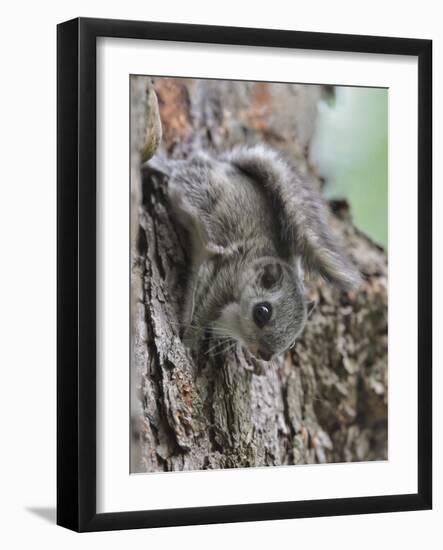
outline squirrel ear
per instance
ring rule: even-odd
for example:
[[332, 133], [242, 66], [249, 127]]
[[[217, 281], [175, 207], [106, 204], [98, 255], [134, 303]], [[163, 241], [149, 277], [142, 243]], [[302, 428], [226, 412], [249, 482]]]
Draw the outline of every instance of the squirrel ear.
[[327, 222], [328, 213], [321, 196], [309, 187], [294, 168], [270, 148], [260, 145], [249, 148], [237, 148], [223, 157], [262, 185], [277, 211], [282, 213], [280, 220], [282, 241], [288, 244], [290, 253], [299, 255], [306, 270], [317, 273], [325, 279], [342, 288], [348, 290], [356, 287], [360, 281], [360, 274], [341, 249], [334, 238]]
[[273, 287], [281, 281], [283, 275], [283, 271], [280, 263], [276, 262], [272, 262], [264, 265], [260, 274], [260, 284], [262, 288], [269, 289]]

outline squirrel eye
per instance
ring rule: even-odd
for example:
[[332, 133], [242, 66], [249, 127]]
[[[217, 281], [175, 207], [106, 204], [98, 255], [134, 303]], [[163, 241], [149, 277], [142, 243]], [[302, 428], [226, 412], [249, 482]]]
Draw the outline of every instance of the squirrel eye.
[[272, 314], [272, 308], [271, 304], [267, 302], [262, 302], [264, 303], [259, 303], [254, 306], [253, 311], [253, 317], [254, 321], [259, 328], [261, 328], [267, 323], [268, 323], [271, 318]]

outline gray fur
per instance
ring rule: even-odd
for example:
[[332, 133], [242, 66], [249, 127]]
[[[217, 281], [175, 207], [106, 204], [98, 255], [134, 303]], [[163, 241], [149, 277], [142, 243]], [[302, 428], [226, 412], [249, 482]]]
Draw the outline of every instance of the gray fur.
[[[291, 347], [305, 325], [308, 316], [303, 281], [304, 268], [316, 272], [328, 280], [346, 289], [354, 287], [359, 281], [358, 272], [338, 247], [332, 237], [327, 222], [327, 213], [320, 196], [312, 191], [302, 180], [295, 170], [274, 151], [264, 146], [242, 147], [217, 157], [202, 153], [182, 162], [169, 165], [169, 198], [177, 221], [189, 231], [192, 251], [192, 263], [186, 302], [183, 308], [182, 320], [185, 326], [185, 340], [191, 346], [195, 345], [208, 329], [214, 336], [234, 338], [255, 355], [261, 352], [268, 356], [274, 356]], [[262, 329], [254, 323], [252, 312], [254, 305], [261, 302], [272, 304], [272, 318]]]
[[279, 217], [282, 240], [289, 246], [289, 254], [297, 253], [302, 257], [305, 269], [317, 273], [329, 281], [346, 290], [350, 290], [358, 286], [360, 279], [359, 273], [340, 248], [332, 235], [327, 221], [328, 215], [321, 197], [307, 186], [295, 169], [286, 162], [272, 149], [260, 145], [252, 148], [240, 148], [224, 155], [224, 158], [261, 183], [281, 213]]

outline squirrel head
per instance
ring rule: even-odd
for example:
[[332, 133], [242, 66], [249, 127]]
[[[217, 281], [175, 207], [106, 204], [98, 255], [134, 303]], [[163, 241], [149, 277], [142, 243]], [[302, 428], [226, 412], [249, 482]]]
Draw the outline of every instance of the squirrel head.
[[302, 331], [308, 316], [308, 306], [306, 302], [302, 274], [299, 269], [282, 260], [272, 257], [263, 257], [245, 265], [238, 277], [238, 286], [235, 300], [225, 306], [222, 310], [216, 325], [228, 330], [246, 349], [256, 357], [267, 361], [290, 348], [294, 345], [296, 339]]

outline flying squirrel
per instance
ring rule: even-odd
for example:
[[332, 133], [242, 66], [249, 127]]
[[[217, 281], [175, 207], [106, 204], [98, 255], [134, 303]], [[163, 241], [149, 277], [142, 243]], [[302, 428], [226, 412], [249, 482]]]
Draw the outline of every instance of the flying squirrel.
[[168, 161], [157, 156], [148, 163], [151, 167], [169, 176], [168, 196], [176, 222], [189, 232], [191, 247], [191, 266], [181, 318], [184, 329], [183, 339], [186, 345], [194, 349], [208, 331], [216, 338], [231, 339], [239, 343], [256, 358], [267, 361], [293, 346], [307, 322], [310, 306], [304, 287], [304, 272], [315, 273], [339, 288], [349, 290], [356, 288], [360, 281], [359, 273], [338, 244], [328, 223], [328, 213], [322, 197], [305, 182], [293, 165], [268, 146], [258, 145], [249, 147], [243, 146], [218, 155], [200, 152], [186, 160]]

